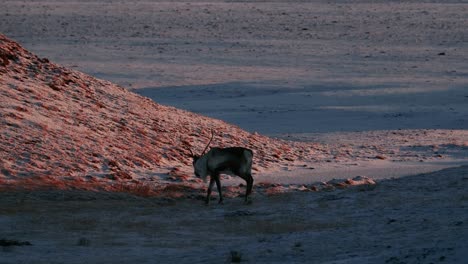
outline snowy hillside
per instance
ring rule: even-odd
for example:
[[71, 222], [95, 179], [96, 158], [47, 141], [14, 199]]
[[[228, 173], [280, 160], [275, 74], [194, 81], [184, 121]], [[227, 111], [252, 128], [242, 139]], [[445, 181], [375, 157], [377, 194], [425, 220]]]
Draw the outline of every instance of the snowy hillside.
[[[1, 116], [0, 120], [1, 181], [9, 181], [31, 177], [54, 178], [55, 181], [64, 179], [63, 184], [77, 185], [76, 180], [95, 182], [111, 180], [137, 180], [136, 173], [142, 174], [160, 172], [163, 179], [167, 172], [177, 175], [180, 167], [187, 172], [191, 164], [189, 148], [196, 153], [200, 153], [209, 140], [212, 130], [216, 133], [212, 145], [227, 146], [237, 145], [252, 148], [255, 153], [255, 170], [265, 170], [276, 166], [281, 163], [290, 162], [312, 155], [315, 151], [312, 144], [302, 146], [249, 133], [227, 123], [173, 108], [156, 104], [152, 100], [137, 95], [109, 82], [97, 79], [77, 71], [65, 68], [51, 62], [46, 58], [40, 58], [24, 49], [17, 43], [0, 34], [0, 76]], [[185, 179], [193, 176], [187, 174]]]
[[5, 36], [0, 35], [0, 68], [1, 124], [0, 129], [1, 169], [0, 180], [3, 186], [13, 185], [31, 188], [43, 186], [53, 186], [65, 189], [73, 188], [127, 191], [127, 185], [140, 186], [136, 192], [148, 195], [172, 182], [187, 183], [189, 190], [193, 187], [190, 183], [200, 183], [192, 174], [190, 151], [200, 153], [211, 137], [211, 131], [216, 132], [211, 146], [244, 146], [254, 150], [254, 177], [257, 183], [263, 182], [268, 185], [259, 185], [259, 190], [266, 186], [278, 191], [278, 186], [269, 186], [270, 183], [291, 183], [308, 185], [293, 187], [315, 189], [317, 181], [327, 182], [334, 178], [349, 179], [359, 175], [368, 175], [372, 178], [385, 178], [430, 171], [463, 164], [466, 156], [466, 130], [406, 130], [323, 135], [305, 134], [287, 138], [303, 142], [273, 139], [254, 133], [250, 133], [227, 123], [171, 107], [163, 106], [116, 85], [52, 63], [46, 58], [39, 58]]
[[[188, 0], [180, 1], [66, 0], [0, 1], [0, 263], [233, 263], [455, 263], [466, 263], [468, 248], [468, 62], [468, 7], [466, 0], [396, 1], [338, 1]], [[190, 153], [201, 153], [214, 130], [213, 146], [244, 146], [254, 150], [252, 203], [244, 204], [245, 182], [238, 177], [222, 175], [223, 206], [216, 203], [218, 193], [214, 189], [208, 207], [203, 202], [208, 184], [194, 177]]]

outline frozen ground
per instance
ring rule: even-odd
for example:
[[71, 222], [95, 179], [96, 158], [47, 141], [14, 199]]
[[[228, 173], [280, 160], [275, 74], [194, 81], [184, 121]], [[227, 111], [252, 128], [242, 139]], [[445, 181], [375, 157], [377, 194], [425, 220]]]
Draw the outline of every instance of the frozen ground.
[[[468, 73], [467, 19], [468, 7], [464, 1], [427, 1], [423, 3], [382, 1], [375, 3], [364, 1], [349, 1], [333, 3], [326, 1], [238, 1], [138, 1], [131, 4], [126, 1], [3, 1], [0, 10], [0, 32], [19, 41], [28, 49], [59, 63], [114, 82], [161, 103], [174, 106], [224, 120], [252, 132], [294, 139], [299, 132], [302, 140], [308, 140], [305, 133], [314, 133], [313, 138], [320, 141], [323, 136], [333, 143], [349, 136], [345, 133], [328, 133], [361, 131], [360, 137], [367, 137], [372, 131], [406, 129], [435, 129], [464, 131], [468, 126], [468, 91], [466, 86]], [[423, 169], [393, 163], [383, 167], [399, 173], [384, 173], [390, 176], [398, 176], [427, 171], [428, 166]], [[376, 141], [387, 144], [384, 135]], [[452, 159], [444, 164], [433, 169], [447, 167]], [[462, 132], [460, 141], [466, 141]]]
[[295, 87], [282, 86], [276, 87], [270, 84], [256, 84], [234, 83], [199, 86], [159, 88], [148, 88], [135, 91], [140, 94], [151, 98], [161, 103], [178, 107], [227, 121], [240, 126], [250, 131], [257, 131], [262, 134], [275, 135], [314, 132], [359, 131], [399, 129], [466, 129], [468, 122], [468, 91], [466, 85], [452, 86], [448, 83], [438, 84], [438, 88], [425, 84], [416, 85], [404, 83], [378, 84], [368, 86], [356, 85], [351, 83], [318, 84]]
[[468, 95], [466, 86], [468, 73], [468, 18], [468, 7], [464, 1], [423, 1], [425, 3], [388, 1], [371, 2], [365, 1], [272, 1], [137, 1], [131, 4], [126, 1], [68, 1], [2, 1], [0, 11], [0, 31], [8, 36], [21, 42], [28, 49], [59, 63], [136, 90], [160, 103], [171, 105], [234, 123], [247, 130], [267, 134], [381, 130], [386, 129], [467, 129]]
[[278, 195], [267, 195], [255, 194], [253, 204], [249, 206], [244, 205], [241, 198], [228, 198], [223, 206], [216, 205], [204, 206], [202, 201], [192, 200], [165, 200], [118, 195], [80, 192], [46, 192], [12, 193], [4, 192], [0, 194], [1, 235], [19, 242], [31, 242], [31, 246], [4, 247], [0, 254], [2, 263], [200, 263], [230, 263], [233, 259], [231, 251], [237, 252], [242, 263], [465, 263], [467, 258], [468, 217], [467, 210], [468, 166], [443, 170], [438, 172], [379, 182], [372, 186], [359, 186], [329, 191], [290, 193]]
[[[134, 1], [13, 1], [0, 2], [0, 32], [16, 40], [41, 57], [116, 83], [161, 103], [175, 106], [234, 123], [247, 130], [291, 140], [317, 142], [316, 146], [296, 143], [310, 149], [303, 158], [313, 162], [284, 162], [291, 154], [284, 145], [257, 135], [252, 136], [253, 144], [266, 153], [262, 158], [272, 158], [271, 148], [281, 146], [281, 161], [271, 172], [265, 169], [270, 163], [260, 164], [255, 176], [257, 187], [252, 206], [243, 205], [240, 198], [229, 198], [224, 206], [203, 207], [197, 199], [162, 200], [104, 193], [44, 192], [1, 193], [0, 238], [31, 242], [32, 246], [2, 247], [0, 263], [120, 263], [137, 262], [217, 263], [231, 260], [230, 251], [240, 252], [242, 261], [254, 263], [314, 262], [319, 263], [462, 263], [466, 259], [467, 217], [467, 167], [451, 168], [467, 163], [468, 148], [468, 45], [468, 5], [462, 1], [427, 1], [423, 3], [387, 1], [344, 1], [337, 3], [322, 1], [238, 1]], [[83, 138], [63, 138], [64, 146], [87, 143], [85, 151], [102, 149], [109, 139], [104, 130], [122, 127], [120, 114], [146, 129], [145, 112], [127, 111], [120, 99], [109, 105], [113, 119], [105, 126], [89, 133], [99, 133], [99, 144], [82, 132]], [[117, 169], [141, 160], [133, 152], [151, 152], [145, 140], [155, 132], [133, 128], [113, 135], [119, 142], [105, 154], [119, 156]], [[380, 181], [375, 186], [311, 191], [315, 182], [366, 176], [376, 180], [422, 173], [426, 174]], [[108, 157], [98, 155], [89, 160], [80, 154], [64, 155], [62, 160], [81, 170], [83, 164]], [[79, 124], [90, 124], [105, 118], [92, 108], [82, 107], [93, 117], [69, 114]], [[226, 178], [227, 196], [234, 197], [243, 190], [236, 178]], [[190, 131], [195, 131], [193, 122], [164, 114], [162, 120], [175, 127], [189, 123]], [[10, 98], [14, 117], [31, 118], [39, 113], [17, 111], [18, 102]], [[6, 138], [10, 145], [28, 144], [26, 150], [35, 146], [20, 132], [17, 139]], [[143, 182], [161, 176], [155, 172], [135, 175]], [[64, 111], [73, 113], [82, 100], [74, 100]], [[203, 149], [204, 137], [186, 142]], [[177, 149], [171, 149], [172, 159], [186, 161]], [[170, 145], [181, 138], [166, 137], [163, 144]], [[237, 130], [216, 121], [216, 126], [227, 131]], [[23, 80], [10, 77], [13, 85], [20, 87]], [[134, 143], [136, 139], [139, 148], [124, 148]], [[239, 139], [250, 136], [239, 130]], [[139, 98], [132, 97], [132, 105], [138, 105]], [[191, 173], [185, 164], [181, 174]], [[173, 168], [175, 161], [162, 160]], [[89, 78], [74, 74], [81, 82]], [[54, 158], [63, 152], [51, 152]], [[128, 136], [145, 134], [144, 138]], [[44, 163], [33, 160], [39, 167]], [[203, 126], [211, 121], [203, 119]]]

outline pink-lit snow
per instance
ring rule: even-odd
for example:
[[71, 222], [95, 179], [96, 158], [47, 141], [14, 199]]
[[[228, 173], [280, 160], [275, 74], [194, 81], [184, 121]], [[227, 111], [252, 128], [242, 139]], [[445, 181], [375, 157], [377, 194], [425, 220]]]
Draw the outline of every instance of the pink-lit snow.
[[[185, 1], [29, 1], [13, 0], [0, 2], [0, 263], [228, 263], [235, 260], [247, 263], [464, 263], [467, 258], [468, 117], [467, 68], [468, 6], [462, 1]], [[212, 146], [244, 146], [254, 150], [254, 191], [251, 205], [243, 204], [244, 182], [237, 177], [222, 176], [225, 205], [202, 205], [207, 183], [194, 177], [189, 150], [201, 153], [212, 132], [216, 131]]]

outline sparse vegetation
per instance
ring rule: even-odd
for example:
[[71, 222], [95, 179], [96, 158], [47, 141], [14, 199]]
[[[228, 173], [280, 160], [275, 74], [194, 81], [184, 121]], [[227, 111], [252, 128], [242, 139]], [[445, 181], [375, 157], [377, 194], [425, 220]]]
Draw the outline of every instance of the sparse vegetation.
[[155, 187], [148, 184], [142, 183], [118, 183], [114, 189], [114, 191], [119, 192], [129, 193], [130, 194], [143, 197], [148, 197], [157, 195], [157, 192], [155, 192], [154, 188]]

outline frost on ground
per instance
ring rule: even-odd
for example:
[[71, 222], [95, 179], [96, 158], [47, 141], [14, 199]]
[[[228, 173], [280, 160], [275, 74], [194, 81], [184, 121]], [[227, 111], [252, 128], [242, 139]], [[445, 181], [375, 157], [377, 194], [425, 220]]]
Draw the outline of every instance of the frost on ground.
[[[467, 166], [435, 171], [468, 163], [467, 98], [467, 5], [460, 1], [395, 2], [343, 1], [159, 1], [31, 1], [13, 0], [0, 3], [0, 32], [0, 56], [0, 263], [215, 263], [235, 261], [255, 263], [315, 262], [322, 263], [460, 263], [467, 259]], [[240, 145], [254, 149], [254, 203], [247, 207], [238, 196], [243, 194], [245, 186], [235, 176], [222, 179], [226, 205], [202, 206], [207, 184], [194, 178], [188, 151], [201, 152], [214, 129], [214, 147]], [[229, 121], [242, 127], [163, 105], [159, 102]], [[272, 134], [283, 139], [274, 139], [242, 130]], [[7, 37], [14, 38], [39, 55], [31, 53]], [[126, 87], [85, 75], [83, 71]], [[128, 91], [151, 97], [158, 103]], [[388, 179], [413, 174], [417, 176]]]
[[[467, 131], [460, 130], [395, 131], [382, 135], [375, 134], [372, 142], [365, 140], [348, 141], [344, 138], [334, 143], [296, 142], [270, 138], [254, 133], [249, 133], [227, 123], [170, 107], [162, 106], [113, 84], [55, 64], [44, 58], [40, 58], [24, 49], [19, 44], [0, 35], [1, 75], [0, 83], [2, 118], [0, 131], [2, 155], [0, 180], [3, 187], [41, 188], [48, 186], [64, 189], [73, 188], [122, 191], [138, 189], [141, 193], [156, 195], [166, 188], [182, 188], [193, 189], [202, 188], [198, 179], [194, 178], [191, 167], [190, 148], [196, 153], [202, 150], [209, 139], [212, 129], [215, 133], [213, 145], [222, 147], [240, 145], [250, 148], [254, 151], [254, 172], [257, 176], [256, 182], [271, 182], [270, 172], [285, 170], [289, 171], [300, 168], [310, 171], [301, 182], [316, 182], [312, 169], [337, 165], [350, 168], [363, 162], [385, 160], [393, 162], [406, 161], [427, 161], [454, 160], [466, 157]], [[358, 175], [349, 174], [341, 178], [351, 178]], [[370, 139], [372, 133], [364, 137]]]
[[219, 146], [243, 145], [255, 150], [255, 171], [275, 167], [282, 162], [286, 163], [306, 158], [316, 152], [314, 144], [301, 145], [246, 132], [235, 126], [216, 120], [173, 108], [159, 105], [147, 98], [139, 96], [113, 84], [55, 64], [44, 58], [39, 58], [4, 36], [0, 34], [0, 93], [2, 101], [1, 108], [0, 147], [2, 151], [1, 170], [1, 182], [8, 184], [13, 181], [34, 178], [38, 181], [61, 181], [57, 185], [90, 187], [101, 182], [116, 181], [138, 182], [137, 175], [148, 175], [151, 180], [178, 178], [182, 180], [190, 177], [179, 173], [179, 167], [187, 168], [191, 166], [190, 149], [197, 153], [201, 151], [211, 136], [211, 131], [215, 132], [213, 143]]
[[245, 263], [464, 263], [467, 257], [468, 218], [467, 209], [468, 167], [464, 166], [431, 173], [380, 181], [375, 185], [370, 185], [309, 192], [291, 192], [279, 195], [258, 192], [255, 188], [253, 205], [246, 206], [241, 199], [227, 198], [223, 206], [215, 205], [205, 206], [202, 201], [182, 199], [143, 198], [121, 193], [92, 193], [84, 191], [14, 192], [4, 192], [0, 193], [1, 239], [29, 242], [28, 246], [0, 246], [2, 263], [156, 263], [228, 263], [235, 257]]
[[362, 131], [404, 129], [467, 129], [468, 95], [466, 87], [468, 72], [468, 20], [466, 0], [396, 1], [378, 1], [358, 0], [336, 1], [319, 0], [309, 1], [268, 1], [254, 0], [234, 1], [216, 0], [204, 1], [196, 0], [178, 1], [156, 0], [149, 1], [95, 0], [82, 1], [72, 0], [55, 1], [47, 0], [8, 0], [0, 4], [0, 32], [18, 41], [30, 50], [53, 61], [134, 90], [158, 102], [216, 118], [262, 134], [344, 131]]
[[[466, 258], [467, 216], [467, 167], [454, 168], [434, 173], [377, 182], [364, 176], [358, 177], [351, 172], [342, 180], [326, 180], [318, 183], [312, 171], [335, 166], [349, 168], [368, 162], [431, 162], [466, 157], [466, 130], [389, 131], [348, 136], [356, 140], [349, 140], [344, 136], [330, 140], [325, 137], [316, 140], [313, 134], [295, 136], [315, 143], [285, 141], [248, 133], [235, 126], [170, 107], [162, 106], [115, 85], [60, 66], [38, 57], [4, 36], [0, 36], [1, 140], [0, 219], [1, 263], [120, 263], [139, 262], [216, 263], [234, 260], [253, 263], [291, 262], [352, 263], [372, 262], [405, 263], [438, 262], [457, 263]], [[247, 207], [238, 196], [243, 193], [244, 185], [225, 184], [226, 205], [202, 206], [206, 185], [195, 179], [190, 172], [189, 147], [200, 151], [207, 142], [212, 128], [216, 130], [215, 145], [243, 144], [253, 149], [256, 155], [254, 203]], [[272, 178], [269, 173], [284, 174], [299, 168], [309, 172], [301, 184]]]

